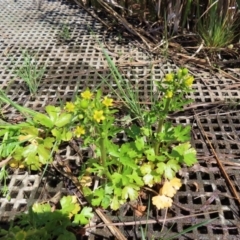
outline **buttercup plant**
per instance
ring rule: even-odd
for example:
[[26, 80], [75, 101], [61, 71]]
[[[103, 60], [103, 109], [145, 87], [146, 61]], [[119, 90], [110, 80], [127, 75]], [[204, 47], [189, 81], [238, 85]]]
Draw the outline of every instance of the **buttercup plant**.
[[[191, 92], [194, 79], [185, 68], [179, 70], [175, 73], [166, 74], [165, 78], [156, 83], [162, 98], [153, 103], [150, 110], [142, 109], [143, 121], [127, 124], [117, 121], [118, 111], [114, 106], [114, 101], [109, 95], [104, 96], [100, 90], [93, 92], [88, 89], [84, 91], [72, 102], [67, 102], [63, 108], [48, 105], [45, 109], [46, 113], [35, 113], [25, 122], [14, 125], [9, 124], [0, 126], [1, 136], [8, 136], [7, 140], [3, 139], [6, 148], [11, 155], [13, 162], [20, 166], [26, 166], [33, 170], [39, 170], [44, 164], [51, 164], [54, 154], [59, 148], [62, 142], [67, 142], [74, 138], [81, 138], [84, 146], [92, 150], [92, 156], [84, 160], [80, 170], [79, 179], [83, 193], [91, 205], [116, 210], [128, 200], [136, 200], [139, 196], [141, 188], [152, 189], [156, 194], [152, 199], [152, 203], [159, 209], [172, 206], [172, 198], [181, 186], [181, 180], [175, 177], [183, 164], [190, 166], [196, 163], [196, 151], [190, 145], [190, 126], [174, 125], [167, 120], [168, 114], [183, 107], [191, 101], [186, 99], [185, 95]], [[128, 142], [120, 143], [115, 140], [117, 135], [123, 130], [128, 137]], [[99, 184], [93, 188], [94, 180]]]
[[[95, 94], [88, 89], [83, 92], [73, 103], [67, 102], [65, 108], [66, 111], [73, 114], [72, 121], [77, 125], [73, 130], [74, 137], [82, 137], [85, 146], [94, 146], [95, 151], [94, 156], [86, 161], [79, 177], [80, 182], [84, 183], [92, 174], [97, 176], [101, 179], [99, 187], [93, 190], [89, 186], [89, 180], [87, 185], [83, 185], [83, 191], [85, 195], [93, 205], [98, 206], [100, 205], [105, 208], [110, 207], [115, 210], [119, 208], [127, 199], [134, 200], [139, 196], [139, 191], [143, 186], [151, 187], [158, 185], [162, 185], [158, 195], [152, 199], [153, 203], [159, 209], [171, 206], [172, 202], [171, 198], [181, 186], [180, 180], [175, 177], [182, 164], [190, 166], [196, 162], [196, 153], [195, 149], [191, 148], [190, 140], [190, 127], [179, 125], [175, 126], [167, 120], [168, 113], [180, 109], [186, 104], [191, 101], [184, 99], [186, 94], [192, 91], [192, 85], [194, 78], [189, 74], [187, 69], [179, 69], [176, 73], [167, 74], [163, 80], [157, 84], [159, 90], [163, 94], [162, 98], [159, 102], [154, 104], [151, 110], [143, 112], [144, 118], [144, 125], [132, 124], [128, 128], [124, 129], [129, 138], [128, 142], [121, 144], [113, 141], [115, 135], [123, 130], [121, 127], [116, 125], [116, 118], [117, 110], [114, 110], [113, 99], [107, 96], [103, 97], [100, 90]], [[160, 199], [162, 204], [158, 204]]]

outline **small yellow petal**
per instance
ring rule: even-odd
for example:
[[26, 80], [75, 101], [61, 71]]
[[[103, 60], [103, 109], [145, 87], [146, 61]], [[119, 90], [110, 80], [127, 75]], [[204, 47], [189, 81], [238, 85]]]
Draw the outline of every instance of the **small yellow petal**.
[[194, 77], [192, 76], [188, 76], [184, 81], [185, 86], [190, 87], [192, 86], [194, 79]]
[[113, 99], [106, 97], [103, 98], [105, 99], [101, 102], [107, 107], [109, 107], [113, 105]]
[[166, 92], [165, 97], [168, 98], [172, 98], [173, 96], [173, 92], [170, 90]]
[[93, 92], [92, 94], [89, 90], [85, 90], [85, 91], [81, 93], [82, 98], [85, 99], [91, 99], [91, 98], [93, 94]]
[[170, 73], [171, 74], [166, 74], [165, 76], [165, 80], [170, 82], [173, 81], [174, 77], [174, 74]]
[[96, 110], [95, 109], [93, 118], [99, 123], [100, 121], [105, 119], [104, 114], [103, 116], [103, 111], [102, 110], [98, 111]]

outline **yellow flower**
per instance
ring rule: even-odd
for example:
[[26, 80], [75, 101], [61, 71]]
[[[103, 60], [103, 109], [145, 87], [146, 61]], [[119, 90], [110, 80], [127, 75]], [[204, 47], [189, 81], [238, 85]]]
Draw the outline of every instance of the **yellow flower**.
[[165, 80], [170, 82], [173, 81], [174, 77], [174, 74], [170, 73], [171, 74], [166, 74], [165, 76]]
[[86, 187], [90, 187], [92, 184], [92, 178], [89, 176], [83, 176], [79, 181], [81, 185], [81, 186]]
[[165, 95], [166, 98], [172, 98], [173, 96], [173, 92], [170, 90], [168, 90]]
[[105, 99], [101, 102], [107, 107], [113, 106], [113, 99], [106, 97], [103, 98]]
[[102, 120], [106, 119], [105, 118], [103, 115], [103, 111], [101, 109], [100, 111], [96, 110], [94, 112], [94, 116], [93, 117], [98, 123]]
[[188, 76], [184, 81], [185, 86], [190, 87], [192, 86], [194, 79], [194, 77], [192, 76]]
[[78, 125], [74, 131], [74, 132], [77, 137], [81, 137], [80, 136], [85, 134], [85, 129], [83, 127], [79, 126]]
[[75, 107], [74, 103], [70, 102], [66, 102], [65, 109], [67, 112], [74, 112], [75, 108]]
[[93, 94], [93, 92], [92, 94], [89, 90], [85, 90], [85, 91], [81, 93], [82, 98], [87, 99], [91, 99], [91, 98]]
[[10, 160], [9, 164], [11, 168], [15, 168], [24, 169], [25, 167], [25, 165], [24, 164], [20, 162], [15, 159], [11, 159], [13, 160]]

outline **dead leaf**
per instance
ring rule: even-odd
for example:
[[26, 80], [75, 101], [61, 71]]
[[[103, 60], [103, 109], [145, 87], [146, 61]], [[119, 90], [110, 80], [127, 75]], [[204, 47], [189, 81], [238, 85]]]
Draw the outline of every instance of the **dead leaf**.
[[181, 180], [177, 178], [174, 178], [169, 181], [166, 181], [163, 186], [160, 190], [160, 194], [163, 195], [167, 196], [168, 197], [173, 197], [176, 193], [177, 189], [178, 191], [182, 185]]
[[199, 191], [199, 187], [197, 182], [193, 182], [193, 184], [196, 188], [196, 190], [194, 191], [198, 192]]
[[142, 199], [147, 199], [148, 197], [147, 193], [145, 191], [141, 190], [139, 194], [139, 197]]
[[178, 178], [174, 178], [170, 180], [171, 185], [177, 190], [179, 190], [182, 185], [181, 180]]
[[152, 199], [153, 206], [154, 205], [156, 206], [158, 210], [170, 207], [172, 206], [172, 199], [164, 195], [156, 195], [158, 196], [154, 196]]
[[169, 181], [166, 181], [163, 186], [160, 190], [160, 194], [163, 195], [167, 196], [168, 197], [172, 197], [176, 194], [176, 190]]
[[133, 205], [134, 209], [134, 212], [137, 217], [142, 217], [143, 216], [145, 211], [147, 207], [143, 205]]

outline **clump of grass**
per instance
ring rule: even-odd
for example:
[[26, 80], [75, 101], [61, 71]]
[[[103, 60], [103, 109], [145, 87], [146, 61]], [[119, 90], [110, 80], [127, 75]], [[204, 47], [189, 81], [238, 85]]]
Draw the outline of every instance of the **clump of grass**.
[[64, 41], [69, 41], [71, 38], [70, 30], [69, 26], [65, 23], [64, 23], [61, 30], [59, 34], [60, 39]]
[[113, 88], [111, 83], [109, 83], [107, 79], [103, 78], [102, 77], [103, 81], [117, 97], [120, 101], [122, 101], [125, 105], [137, 119], [141, 122], [143, 121], [142, 116], [142, 110], [140, 102], [140, 97], [138, 93], [134, 88], [134, 87], [130, 82], [129, 80], [123, 78], [121, 74], [116, 66], [104, 48], [102, 48], [103, 53], [108, 63], [109, 68], [111, 73], [111, 78], [115, 86], [116, 84], [117, 88], [117, 91], [114, 87]]
[[28, 88], [32, 96], [36, 95], [37, 92], [45, 71], [45, 67], [43, 66], [39, 66], [38, 64], [32, 55], [28, 52], [24, 52], [23, 55], [23, 62], [21, 66], [17, 68], [16, 75], [23, 80], [26, 85]]
[[232, 0], [224, 1], [224, 3], [220, 1], [216, 1], [210, 0], [207, 6], [205, 11], [203, 13], [202, 8], [200, 2], [196, 5], [198, 6], [197, 11], [198, 20], [197, 25], [197, 30], [199, 34], [204, 41], [206, 47], [217, 49], [225, 47], [232, 43], [236, 37], [236, 30], [238, 26], [238, 22], [236, 20], [237, 13], [236, 10], [236, 6], [235, 1]]

